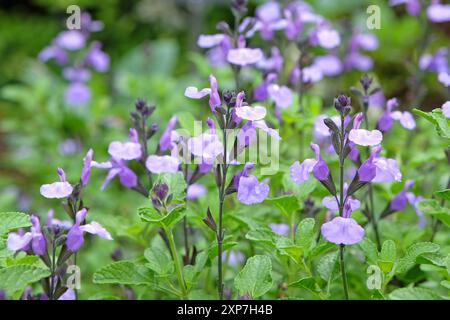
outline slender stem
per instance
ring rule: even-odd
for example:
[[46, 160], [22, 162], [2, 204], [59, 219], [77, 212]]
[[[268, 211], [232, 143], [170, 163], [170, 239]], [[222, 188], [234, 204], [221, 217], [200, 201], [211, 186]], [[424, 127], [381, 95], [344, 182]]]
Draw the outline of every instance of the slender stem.
[[167, 236], [169, 243], [170, 250], [173, 258], [179, 285], [180, 286], [182, 299], [187, 299], [187, 291], [183, 275], [182, 269], [176, 248], [175, 243], [173, 236], [172, 230], [165, 228], [164, 230]]
[[56, 252], [55, 237], [53, 234], [52, 245], [52, 266], [51, 270], [50, 287], [50, 294], [49, 296], [50, 300], [54, 300], [55, 283], [54, 278], [55, 278], [56, 260]]
[[[344, 124], [345, 120], [343, 112], [341, 113], [341, 133], [340, 138], [341, 140], [339, 156], [340, 168], [340, 181], [339, 199], [340, 197], [339, 206], [339, 214], [342, 218], [344, 215], [344, 203], [345, 205], [344, 196], [344, 165], [345, 159], [344, 155], [345, 143], [345, 131]], [[341, 243], [339, 247], [340, 255], [340, 267], [343, 284], [344, 291], [345, 295], [345, 299], [347, 300], [349, 299], [348, 294], [347, 275], [346, 277], [344, 255], [344, 251], [345, 245]]]
[[340, 266], [342, 277], [344, 292], [346, 301], [347, 300], [349, 299], [348, 290], [347, 278], [346, 275], [344, 257], [344, 253], [345, 245], [341, 244], [339, 248], [340, 258]]
[[[183, 226], [184, 238], [185, 254], [187, 258], [188, 260], [189, 258], [190, 249], [189, 251], [188, 233], [188, 228], [187, 219], [186, 215], [183, 219]], [[187, 195], [188, 179], [188, 166], [189, 165], [185, 164], [184, 169], [184, 173], [186, 184], [186, 189], [185, 191]]]
[[[228, 166], [227, 161], [227, 133], [225, 128], [222, 129], [223, 134], [224, 148], [223, 163], [219, 165], [221, 170], [221, 184], [219, 190], [219, 217], [217, 233], [216, 233], [218, 245], [218, 289], [219, 299], [222, 300], [224, 287], [223, 280], [223, 262], [222, 255], [223, 249], [222, 245], [223, 239], [223, 211], [225, 195], [225, 190], [226, 186]], [[225, 122], [228, 124], [228, 121]]]
[[[377, 247], [378, 250], [381, 250], [381, 240], [378, 229], [378, 225], [377, 220], [374, 209], [373, 192], [373, 188], [371, 183], [369, 181], [368, 186], [368, 190], [369, 200], [368, 205], [366, 202], [366, 207], [368, 212], [368, 216], [371, 222], [375, 235]], [[364, 121], [366, 130], [369, 130], [369, 124], [368, 117], [367, 113], [369, 105], [368, 106], [369, 95], [366, 89], [365, 94], [363, 101], [363, 109]], [[369, 146], [366, 149], [366, 156], [369, 157], [370, 153]]]

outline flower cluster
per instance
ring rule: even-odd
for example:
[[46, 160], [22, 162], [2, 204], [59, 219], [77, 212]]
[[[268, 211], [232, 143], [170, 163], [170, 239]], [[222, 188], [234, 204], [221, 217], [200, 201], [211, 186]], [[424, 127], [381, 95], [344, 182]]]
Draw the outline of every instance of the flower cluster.
[[64, 95], [66, 103], [70, 105], [77, 106], [84, 105], [91, 100], [91, 93], [89, 87], [85, 84], [91, 77], [91, 69], [101, 73], [106, 72], [109, 68], [110, 60], [108, 55], [102, 49], [102, 44], [98, 41], [93, 41], [88, 45], [90, 33], [101, 31], [103, 27], [102, 22], [93, 20], [88, 12], [82, 12], [80, 22], [80, 30], [75, 29], [60, 32], [48, 47], [44, 48], [39, 54], [39, 60], [44, 62], [53, 59], [60, 65], [64, 67], [63, 72], [64, 78], [70, 83], [66, 89]]

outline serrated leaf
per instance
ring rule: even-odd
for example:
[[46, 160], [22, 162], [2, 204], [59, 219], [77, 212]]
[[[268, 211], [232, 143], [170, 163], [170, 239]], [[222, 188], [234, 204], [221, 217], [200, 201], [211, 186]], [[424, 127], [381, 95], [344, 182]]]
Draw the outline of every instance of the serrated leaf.
[[131, 261], [118, 261], [120, 262], [115, 262], [108, 265], [95, 272], [93, 278], [93, 282], [99, 284], [113, 284], [136, 285], [148, 285], [152, 284], [153, 280], [153, 276], [152, 271], [143, 265], [137, 264]]
[[431, 215], [438, 219], [444, 223], [448, 226], [450, 226], [450, 209], [446, 207], [442, 207], [438, 201], [434, 199], [424, 199], [417, 203], [417, 205], [418, 209], [424, 213], [424, 214]]
[[319, 258], [316, 269], [317, 269], [317, 272], [322, 279], [328, 282], [331, 278], [334, 271], [337, 266], [336, 259], [337, 261], [338, 252], [331, 252]]
[[173, 195], [172, 196], [172, 199], [175, 200], [184, 201], [186, 197], [186, 182], [184, 176], [182, 172], [179, 172], [175, 173], [163, 173], [158, 176], [158, 180], [157, 181], [161, 183], [165, 183], [169, 188], [169, 194]]
[[301, 288], [314, 292], [320, 292], [318, 289], [317, 291], [315, 279], [312, 277], [307, 277], [303, 278], [288, 285], [290, 286], [288, 287]]
[[315, 236], [314, 228], [315, 224], [315, 220], [312, 218], [306, 218], [301, 221], [298, 225], [296, 231], [295, 243], [301, 247], [306, 252], [308, 252], [311, 248], [315, 240], [314, 238]]
[[155, 272], [159, 275], [169, 275], [173, 273], [174, 269], [174, 264], [169, 254], [165, 251], [157, 247], [153, 247], [145, 250], [144, 255], [148, 262], [146, 266]]
[[11, 231], [21, 228], [25, 228], [31, 226], [30, 217], [29, 215], [24, 213], [18, 212], [0, 212], [0, 235], [9, 233]]
[[378, 251], [376, 246], [369, 238], [365, 237], [362, 241], [358, 243], [359, 248], [360, 247], [364, 254], [366, 258], [367, 263], [370, 264], [375, 265], [377, 264], [378, 256]]
[[404, 257], [399, 260], [396, 270], [396, 273], [399, 274], [404, 273], [414, 266], [418, 257], [424, 254], [429, 253], [434, 253], [439, 251], [439, 245], [429, 242], [419, 242], [421, 243], [416, 243], [412, 245], [407, 249]]
[[297, 197], [294, 195], [284, 195], [274, 198], [270, 198], [266, 199], [266, 203], [272, 204], [273, 205], [277, 207], [284, 215], [288, 216], [298, 210], [300, 207]]
[[2, 289], [9, 293], [23, 290], [26, 286], [30, 284], [38, 281], [43, 278], [50, 276], [50, 270], [30, 265], [15, 265], [1, 269], [0, 270], [0, 289]]
[[450, 139], [450, 123], [449, 125], [450, 120], [445, 117], [441, 108], [437, 108], [429, 112], [424, 112], [420, 110], [416, 109], [413, 109], [413, 113], [425, 119], [434, 125], [438, 134], [443, 138], [448, 139]]
[[271, 288], [273, 283], [272, 274], [272, 265], [270, 257], [261, 255], [257, 255], [248, 259], [243, 269], [239, 273], [234, 280], [234, 284], [236, 288], [241, 295], [248, 294], [253, 298], [259, 297], [265, 294]]
[[416, 287], [414, 288], [403, 288], [397, 289], [392, 292], [388, 295], [389, 299], [394, 300], [441, 300], [442, 298], [433, 291], [432, 290], [423, 288]]
[[186, 213], [185, 211], [185, 207], [180, 205], [175, 207], [169, 212], [165, 215], [161, 214], [155, 209], [151, 207], [144, 207], [138, 208], [138, 214], [142, 220], [147, 222], [154, 223], [164, 228], [171, 228], [184, 217]]
[[390, 240], [387, 240], [383, 242], [382, 248], [379, 256], [378, 263], [384, 273], [389, 273], [392, 269], [396, 260], [396, 246], [394, 241]]

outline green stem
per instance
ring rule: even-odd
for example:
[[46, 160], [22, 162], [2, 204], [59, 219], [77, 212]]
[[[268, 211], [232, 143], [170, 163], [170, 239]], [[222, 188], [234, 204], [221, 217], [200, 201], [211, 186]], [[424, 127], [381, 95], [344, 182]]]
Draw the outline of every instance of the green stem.
[[187, 299], [187, 291], [184, 279], [181, 265], [176, 248], [175, 243], [173, 236], [172, 230], [168, 229], [169, 228], [164, 228], [164, 230], [167, 236], [169, 243], [170, 250], [173, 258], [177, 276], [179, 285], [180, 286], [182, 299]]
[[348, 289], [347, 279], [346, 275], [344, 257], [344, 251], [345, 245], [341, 244], [339, 248], [340, 256], [340, 266], [343, 284], [344, 292], [346, 301], [347, 300], [349, 300]]

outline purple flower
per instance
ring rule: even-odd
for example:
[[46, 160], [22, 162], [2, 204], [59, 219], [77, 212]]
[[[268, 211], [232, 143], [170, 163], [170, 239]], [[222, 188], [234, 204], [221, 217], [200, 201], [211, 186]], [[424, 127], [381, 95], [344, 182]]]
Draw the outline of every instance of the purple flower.
[[[339, 198], [339, 193], [335, 196], [337, 197], [332, 196], [328, 196], [323, 198], [322, 203], [325, 208], [334, 213], [339, 211], [339, 205], [337, 199], [336, 201], [336, 197]], [[347, 195], [348, 185], [344, 183], [344, 194], [345, 204], [349, 204], [350, 205], [346, 207], [344, 204], [344, 209], [350, 210], [353, 211], [359, 208], [361, 204], [360, 201], [350, 196], [348, 198]], [[350, 216], [350, 213], [346, 211], [346, 215]]]
[[434, 55], [428, 54], [428, 53], [421, 56], [419, 62], [419, 66], [421, 70], [426, 70], [438, 73], [445, 72], [449, 73], [449, 67], [447, 58], [448, 54], [448, 48], [442, 47], [436, 51]]
[[54, 210], [52, 209], [50, 209], [47, 214], [46, 222], [46, 226], [48, 227], [57, 226], [63, 229], [67, 229], [67, 230], [71, 228], [73, 224], [71, 221], [62, 221], [54, 218]]
[[442, 109], [443, 113], [446, 118], [450, 118], [450, 101], [446, 101], [442, 106]]
[[73, 252], [78, 251], [84, 242], [84, 233], [86, 232], [97, 235], [105, 239], [109, 240], [113, 240], [111, 236], [107, 230], [103, 228], [100, 224], [94, 221], [88, 224], [80, 225], [85, 219], [88, 211], [84, 208], [76, 213], [76, 219], [75, 223], [69, 231], [67, 235], [66, 245], [69, 250]]
[[216, 34], [212, 35], [200, 35], [197, 41], [197, 45], [202, 48], [211, 48], [220, 45], [224, 40], [226, 36], [223, 34]]
[[267, 197], [269, 193], [269, 187], [266, 181], [259, 183], [257, 178], [254, 176], [247, 176], [249, 177], [242, 176], [239, 180], [239, 187], [237, 193], [237, 197], [240, 202], [247, 205], [255, 204], [263, 202]]
[[40, 61], [45, 62], [51, 59], [55, 59], [55, 60], [59, 65], [63, 65], [67, 64], [69, 59], [68, 55], [62, 48], [57, 45], [53, 43], [51, 46], [45, 48], [39, 53], [38, 58]]
[[446, 72], [440, 72], [438, 75], [438, 81], [442, 83], [445, 87], [449, 87], [450, 85], [450, 73]]
[[89, 66], [93, 67], [96, 71], [101, 72], [105, 72], [109, 69], [110, 61], [108, 54], [101, 50], [102, 44], [98, 41], [94, 41], [88, 51], [85, 58], [85, 63]]
[[414, 129], [416, 125], [415, 121], [411, 113], [406, 111], [400, 112], [402, 111], [391, 111], [398, 106], [398, 102], [396, 98], [392, 98], [387, 101], [386, 109], [381, 116], [378, 122], [378, 128], [383, 132], [388, 131], [392, 126], [394, 120], [398, 120], [403, 127], [409, 130]]
[[[237, 266], [245, 261], [245, 257], [242, 252], [235, 250], [230, 250], [228, 254], [228, 265], [233, 266]], [[223, 260], [225, 260], [227, 255], [226, 251], [222, 253]]]
[[220, 106], [221, 102], [220, 97], [218, 91], [218, 87], [216, 78], [212, 75], [210, 75], [209, 78], [210, 84], [210, 88], [206, 88], [202, 89], [199, 92], [198, 88], [194, 87], [187, 87], [184, 94], [186, 97], [194, 99], [200, 99], [208, 95], [210, 96], [209, 103], [211, 109], [214, 113], [216, 106]]
[[262, 60], [264, 56], [262, 50], [258, 48], [252, 49], [254, 48], [237, 48], [233, 49], [230, 49], [227, 55], [227, 60], [229, 63], [241, 66], [246, 66], [254, 64]]
[[141, 146], [139, 142], [138, 143], [137, 133], [135, 129], [131, 128], [129, 132], [130, 140], [132, 141], [126, 142], [114, 141], [110, 143], [108, 148], [108, 152], [111, 156], [113, 158], [117, 160], [130, 160], [137, 159], [141, 158], [142, 154]]
[[180, 161], [179, 159], [173, 156], [164, 155], [162, 156], [155, 155], [151, 155], [147, 158], [146, 162], [146, 166], [149, 171], [156, 174], [163, 173], [175, 173], [179, 170]]
[[332, 49], [337, 47], [340, 43], [340, 37], [338, 32], [328, 27], [319, 27], [319, 28], [316, 32], [315, 36], [317, 40], [317, 44], [326, 49]]
[[324, 238], [328, 241], [337, 244], [351, 245], [360, 242], [364, 237], [365, 232], [363, 228], [353, 219], [348, 217], [336, 217], [329, 222], [323, 224], [321, 228], [321, 232]]
[[76, 106], [83, 105], [90, 101], [91, 97], [91, 93], [89, 87], [84, 84], [85, 83], [77, 82], [72, 82], [66, 89], [64, 95], [65, 101], [70, 105]]
[[408, 192], [406, 195], [409, 203], [413, 206], [417, 216], [419, 220], [418, 221], [418, 227], [424, 229], [427, 223], [424, 213], [418, 208], [417, 203], [424, 199], [420, 196], [415, 196], [415, 194], [411, 192]]
[[207, 133], [203, 133], [196, 137], [189, 138], [187, 143], [190, 151], [193, 155], [201, 158], [203, 162], [212, 165], [218, 156], [223, 154], [223, 147], [222, 143], [219, 138], [216, 134]]
[[67, 289], [58, 299], [59, 300], [76, 300], [76, 297], [74, 289], [68, 288]]
[[268, 86], [268, 93], [270, 97], [274, 102], [276, 107], [279, 108], [284, 109], [288, 107], [292, 104], [293, 100], [293, 97], [291, 89], [290, 89], [286, 86], [280, 86], [276, 84], [272, 84]]
[[68, 67], [63, 70], [63, 75], [66, 80], [73, 82], [84, 82], [89, 80], [91, 76], [89, 69], [81, 68]]
[[391, 6], [395, 6], [403, 4], [406, 4], [406, 9], [408, 13], [408, 14], [416, 16], [419, 15], [420, 11], [420, 1], [418, 0], [389, 0], [389, 5]]
[[261, 120], [266, 116], [266, 111], [265, 107], [259, 106], [252, 107], [250, 106], [243, 106], [235, 109], [236, 115], [240, 118], [244, 120], [254, 121]]
[[450, 5], [448, 4], [432, 3], [427, 9], [427, 13], [428, 19], [432, 22], [439, 23], [446, 22], [450, 21]]
[[268, 58], [264, 58], [258, 62], [256, 66], [260, 69], [266, 72], [275, 72], [279, 73], [282, 70], [283, 66], [283, 58], [281, 54], [279, 49], [276, 47], [272, 47], [271, 50], [271, 56]]
[[[329, 118], [328, 116], [326, 115], [318, 115], [314, 123], [313, 135], [315, 140], [322, 143], [328, 139], [331, 135], [330, 129], [325, 125], [324, 120], [324, 119]], [[330, 118], [339, 128], [340, 126], [340, 117], [338, 116], [334, 116]]]
[[400, 192], [391, 200], [390, 205], [390, 209], [396, 211], [400, 211], [404, 209], [408, 200], [407, 195], [408, 190], [414, 186], [414, 181], [412, 180], [408, 180], [407, 182], [406, 180], [404, 187], [401, 192]]
[[126, 166], [126, 162], [123, 160], [118, 160], [111, 157], [110, 161], [99, 163], [93, 160], [91, 166], [102, 169], [108, 169], [109, 171], [101, 188], [102, 192], [114, 177], [119, 176], [120, 181], [122, 185], [128, 188], [136, 187], [137, 183], [137, 177], [135, 173], [130, 169]]
[[313, 168], [313, 173], [317, 180], [321, 181], [325, 181], [329, 178], [330, 173], [329, 169], [326, 163], [323, 159], [320, 154], [320, 147], [316, 144], [311, 143], [310, 148], [315, 152], [316, 156], [316, 162]]
[[281, 11], [280, 7], [278, 3], [274, 1], [270, 1], [257, 7], [255, 13], [257, 21], [256, 21], [255, 25], [248, 36], [252, 35], [256, 31], [260, 31], [261, 36], [264, 40], [268, 40], [272, 39], [274, 35], [274, 31], [284, 29], [286, 24], [286, 23], [281, 17]]
[[60, 182], [54, 182], [50, 184], [45, 184], [40, 187], [40, 194], [46, 198], [58, 198], [56, 199], [66, 198], [71, 195], [73, 191], [73, 187], [66, 180], [65, 174], [63, 170], [64, 169], [58, 168], [57, 172], [60, 178]]
[[7, 244], [8, 249], [12, 251], [26, 250], [29, 248], [29, 244], [31, 243], [31, 247], [35, 255], [41, 256], [45, 254], [47, 247], [46, 240], [41, 230], [39, 218], [33, 214], [31, 217], [32, 228], [31, 226], [30, 232], [24, 233], [11, 233], [8, 235]]
[[288, 224], [282, 223], [278, 224], [272, 223], [273, 224], [269, 224], [270, 229], [277, 234], [282, 236], [286, 236], [289, 235], [290, 228]]
[[262, 101], [267, 99], [269, 96], [268, 88], [270, 84], [277, 80], [277, 76], [275, 73], [269, 73], [264, 79], [264, 81], [254, 89], [253, 96], [254, 100], [258, 101]]
[[57, 45], [62, 48], [65, 49], [72, 51], [80, 49], [85, 45], [86, 40], [86, 36], [81, 32], [77, 30], [69, 30], [71, 31], [66, 31], [60, 32], [55, 40], [56, 45]]
[[316, 159], [306, 159], [301, 163], [297, 160], [290, 168], [290, 176], [293, 181], [298, 184], [301, 184], [305, 182], [309, 179], [311, 173], [317, 161]]
[[195, 200], [207, 194], [207, 190], [205, 186], [204, 185], [195, 183], [196, 184], [191, 184], [187, 189], [187, 191], [186, 196], [187, 200]]
[[314, 64], [309, 66], [305, 67], [301, 70], [301, 74], [303, 82], [308, 83], [314, 83], [320, 81], [323, 77], [323, 73], [320, 67]]
[[358, 145], [365, 146], [375, 146], [380, 144], [383, 138], [382, 133], [378, 130], [371, 130], [371, 131], [363, 129], [358, 129], [360, 124], [360, 122], [355, 124], [356, 120], [355, 119], [353, 129], [351, 129], [348, 137], [349, 141], [350, 141]]
[[93, 150], [91, 149], [89, 149], [83, 160], [83, 166], [80, 179], [81, 183], [84, 188], [87, 184], [89, 180], [91, 171], [91, 166], [93, 155]]
[[173, 145], [172, 140], [172, 132], [175, 126], [177, 121], [177, 117], [176, 116], [172, 116], [167, 125], [166, 128], [159, 141], [159, 150], [161, 151], [165, 151], [171, 149]]
[[400, 181], [402, 177], [399, 167], [395, 159], [386, 158], [377, 156], [373, 162], [376, 167], [376, 175], [372, 182], [382, 182], [386, 183], [387, 182]]
[[371, 182], [376, 176], [377, 168], [374, 162], [375, 157], [378, 155], [381, 149], [381, 146], [377, 146], [373, 148], [372, 149], [372, 150], [369, 158], [363, 162], [359, 169], [357, 170], [358, 176], [360, 181], [365, 182]]
[[315, 58], [313, 65], [314, 65], [320, 69], [323, 75], [328, 76], [335, 76], [339, 74], [343, 71], [343, 65], [339, 58], [336, 55], [332, 54], [328, 54], [330, 55], [319, 56]]

